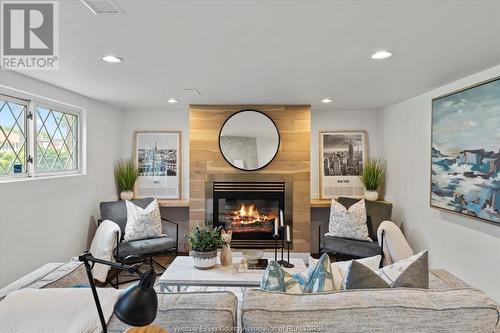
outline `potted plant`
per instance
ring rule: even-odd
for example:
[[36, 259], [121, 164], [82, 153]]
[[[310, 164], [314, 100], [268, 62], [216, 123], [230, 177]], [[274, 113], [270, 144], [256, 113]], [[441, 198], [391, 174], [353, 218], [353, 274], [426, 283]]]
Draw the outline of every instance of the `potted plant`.
[[196, 226], [189, 235], [189, 242], [192, 249], [193, 263], [195, 268], [202, 269], [208, 269], [214, 267], [217, 262], [217, 248], [221, 247], [224, 243], [221, 238], [221, 227], [214, 228], [206, 226]]
[[117, 185], [120, 191], [120, 196], [122, 200], [129, 200], [133, 199], [134, 193], [134, 189], [135, 183], [138, 177], [138, 170], [133, 161], [131, 160], [122, 160], [118, 161], [115, 165], [115, 177]]
[[368, 159], [363, 167], [363, 173], [360, 177], [361, 181], [365, 188], [364, 196], [366, 200], [371, 201], [376, 201], [378, 198], [378, 190], [381, 185], [385, 179], [385, 175], [387, 164], [385, 160], [379, 159]]

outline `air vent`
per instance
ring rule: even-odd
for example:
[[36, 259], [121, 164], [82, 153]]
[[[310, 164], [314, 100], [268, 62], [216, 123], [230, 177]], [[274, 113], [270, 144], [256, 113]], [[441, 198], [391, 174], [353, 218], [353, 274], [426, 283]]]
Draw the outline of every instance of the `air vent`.
[[184, 88], [186, 89], [182, 89], [185, 95], [190, 96], [201, 96], [201, 94], [197, 89], [189, 88]]
[[115, 15], [124, 14], [124, 12], [118, 5], [115, 0], [80, 0], [93, 14], [98, 15]]

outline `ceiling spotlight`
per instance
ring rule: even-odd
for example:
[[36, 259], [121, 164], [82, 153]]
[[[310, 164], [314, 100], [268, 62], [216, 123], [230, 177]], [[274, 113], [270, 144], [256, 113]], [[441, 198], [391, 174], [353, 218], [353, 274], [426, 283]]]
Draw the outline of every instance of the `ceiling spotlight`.
[[321, 100], [321, 102], [326, 104], [331, 103], [334, 101], [330, 98], [325, 98]]
[[174, 104], [179, 102], [178, 99], [172, 98], [168, 98], [166, 101], [167, 103]]
[[123, 58], [115, 56], [110, 55], [106, 55], [106, 56], [101, 57], [101, 61], [102, 60], [109, 63], [119, 63], [123, 61]]
[[389, 58], [393, 55], [393, 53], [389, 51], [385, 50], [381, 50], [376, 52], [371, 56], [371, 59], [377, 60], [381, 60]]

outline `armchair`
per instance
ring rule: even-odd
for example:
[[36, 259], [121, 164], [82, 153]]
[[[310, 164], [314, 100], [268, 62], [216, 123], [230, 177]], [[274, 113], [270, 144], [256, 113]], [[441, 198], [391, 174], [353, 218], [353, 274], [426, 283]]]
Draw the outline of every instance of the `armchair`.
[[[328, 253], [344, 259], [356, 259], [378, 255], [383, 255], [382, 247], [383, 247], [384, 232], [380, 234], [382, 239], [378, 240], [377, 230], [382, 221], [391, 220], [392, 210], [392, 203], [378, 201], [376, 202], [366, 201], [367, 220], [367, 224], [369, 236], [374, 242], [370, 242], [343, 238], [328, 236], [324, 236], [328, 231], [329, 222], [325, 222], [320, 225], [318, 229], [319, 244], [318, 251], [319, 254]], [[337, 201], [348, 209], [350, 206], [359, 201], [359, 199], [344, 197], [339, 197]]]
[[[113, 201], [111, 202], [101, 202], [100, 205], [101, 218], [98, 222], [105, 220], [110, 220], [118, 224], [121, 230], [121, 238], [116, 231], [117, 246], [114, 251], [114, 255], [116, 262], [123, 264], [129, 264], [148, 261], [153, 270], [153, 262], [165, 269], [165, 267], [153, 259], [154, 256], [164, 255], [169, 253], [178, 254], [179, 232], [179, 227], [178, 223], [165, 218], [160, 218], [165, 222], [175, 225], [175, 237], [169, 236], [129, 241], [123, 241], [127, 219], [127, 210], [125, 201]], [[130, 201], [141, 208], [147, 207], [155, 198], [144, 198]], [[118, 285], [118, 274], [116, 277], [116, 285]], [[130, 280], [122, 282], [130, 282]]]

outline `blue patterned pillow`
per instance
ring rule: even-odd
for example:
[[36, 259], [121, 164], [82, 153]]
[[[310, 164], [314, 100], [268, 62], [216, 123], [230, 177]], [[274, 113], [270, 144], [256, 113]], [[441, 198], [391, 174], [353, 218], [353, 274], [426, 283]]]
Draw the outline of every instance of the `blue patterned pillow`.
[[334, 286], [333, 275], [331, 269], [330, 259], [327, 254], [323, 254], [316, 264], [315, 266], [309, 268], [308, 272], [298, 273], [291, 275], [287, 272], [275, 261], [271, 261], [264, 273], [261, 285], [261, 289], [271, 291], [283, 292], [296, 294], [301, 293], [311, 293], [335, 290]]
[[302, 287], [304, 293], [311, 293], [329, 291], [335, 290], [333, 276], [331, 268], [331, 263], [328, 254], [323, 254], [318, 261], [315, 266], [309, 267], [306, 278], [302, 273], [292, 275], [296, 279]]
[[272, 291], [285, 292], [287, 293], [298, 294], [302, 293], [302, 289], [298, 282], [275, 261], [271, 261], [265, 271], [262, 279], [260, 288], [263, 290]]

